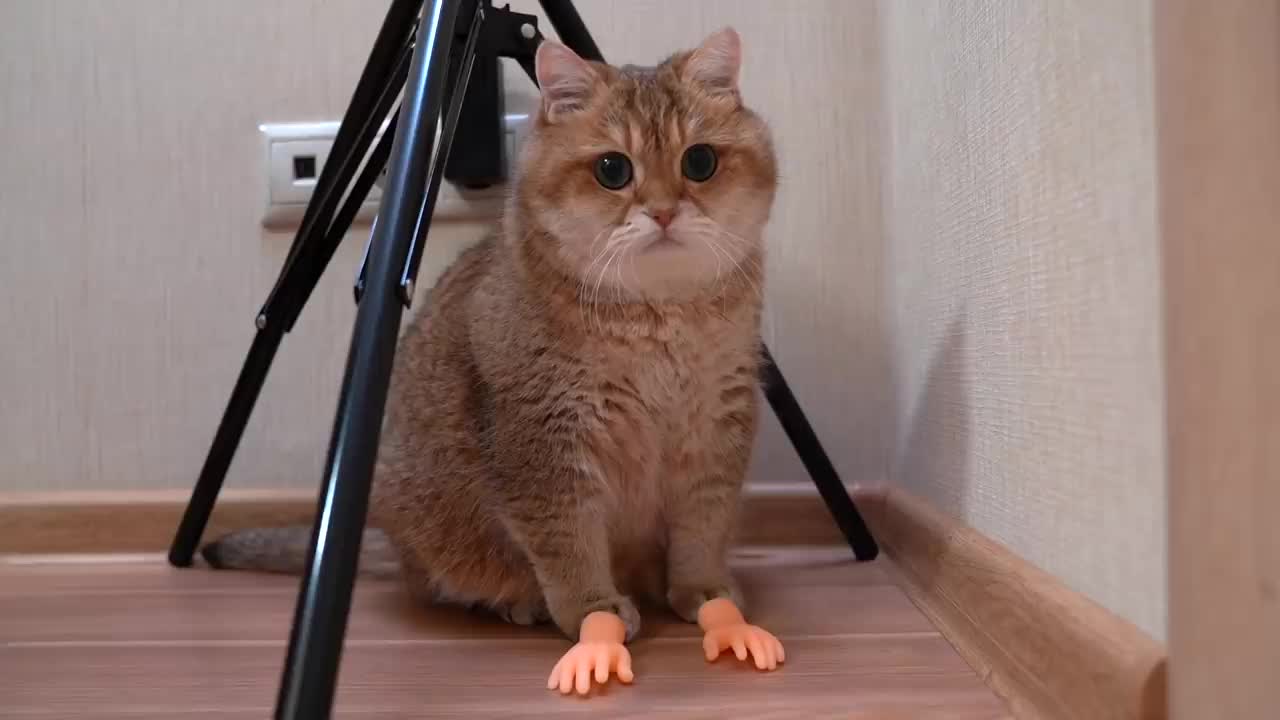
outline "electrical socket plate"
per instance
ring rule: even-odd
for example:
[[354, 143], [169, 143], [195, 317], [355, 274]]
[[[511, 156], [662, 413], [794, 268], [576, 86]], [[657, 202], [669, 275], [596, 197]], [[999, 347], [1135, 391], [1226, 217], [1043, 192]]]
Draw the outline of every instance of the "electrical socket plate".
[[[316, 180], [326, 161], [339, 126], [338, 122], [260, 124], [267, 184], [262, 226], [274, 231], [285, 231], [297, 228], [314, 191]], [[495, 219], [500, 215], [506, 194], [506, 186], [498, 185], [481, 190], [459, 188], [446, 180], [442, 182], [433, 217], [435, 221], [454, 221]], [[509, 114], [504, 118], [508, 162], [517, 157], [528, 127], [528, 115]], [[377, 214], [386, 175], [385, 170], [360, 207], [354, 223], [368, 225]]]

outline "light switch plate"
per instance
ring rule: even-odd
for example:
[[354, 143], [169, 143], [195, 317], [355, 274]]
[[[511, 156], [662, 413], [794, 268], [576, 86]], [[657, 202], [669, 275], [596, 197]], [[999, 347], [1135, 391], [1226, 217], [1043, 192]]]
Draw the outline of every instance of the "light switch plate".
[[[263, 146], [266, 194], [262, 225], [274, 231], [289, 231], [297, 228], [314, 191], [317, 178], [327, 159], [340, 123], [336, 121], [264, 124], [259, 126]], [[450, 221], [495, 219], [501, 214], [507, 187], [500, 185], [481, 190], [461, 189], [444, 180], [439, 191], [433, 221]], [[522, 114], [508, 114], [505, 119], [508, 163], [517, 156], [527, 129], [528, 117]], [[383, 177], [370, 191], [355, 219], [356, 224], [368, 225], [377, 214], [386, 171]]]

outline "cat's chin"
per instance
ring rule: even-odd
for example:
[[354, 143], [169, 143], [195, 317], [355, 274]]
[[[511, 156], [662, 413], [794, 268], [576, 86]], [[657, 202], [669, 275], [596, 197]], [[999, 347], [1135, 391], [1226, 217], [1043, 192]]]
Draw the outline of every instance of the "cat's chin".
[[699, 252], [677, 238], [656, 239], [639, 249], [635, 250], [627, 262], [623, 292], [638, 300], [651, 301], [678, 301], [697, 298], [705, 295], [708, 288], [723, 282], [723, 273], [729, 271], [726, 266], [717, 267], [715, 258]]

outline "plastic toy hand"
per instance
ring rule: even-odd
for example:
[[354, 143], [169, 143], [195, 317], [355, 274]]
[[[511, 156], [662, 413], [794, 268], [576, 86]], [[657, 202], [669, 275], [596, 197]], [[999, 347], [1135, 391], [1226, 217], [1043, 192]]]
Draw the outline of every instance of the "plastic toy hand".
[[705, 634], [703, 644], [707, 660], [714, 662], [722, 652], [731, 647], [738, 659], [744, 661], [748, 659], [748, 651], [753, 658], [756, 666], [759, 670], [775, 670], [779, 663], [785, 662], [785, 652], [781, 643], [769, 632], [756, 626], [745, 623], [712, 629]]
[[699, 611], [699, 624], [705, 631], [703, 646], [707, 661], [715, 661], [723, 651], [732, 648], [738, 660], [747, 661], [749, 652], [759, 670], [775, 670], [780, 663], [785, 662], [785, 651], [779, 640], [766, 630], [747, 623], [735, 605], [727, 599], [722, 598], [706, 602]]
[[631, 683], [635, 677], [632, 671], [630, 653], [623, 643], [625, 629], [620, 618], [608, 612], [596, 612], [588, 616], [582, 623], [579, 642], [562, 657], [553, 669], [547, 681], [547, 689], [558, 689], [563, 694], [568, 694], [575, 689], [579, 695], [585, 695], [590, 691], [592, 677], [600, 685], [606, 684], [612, 672], [624, 683]]

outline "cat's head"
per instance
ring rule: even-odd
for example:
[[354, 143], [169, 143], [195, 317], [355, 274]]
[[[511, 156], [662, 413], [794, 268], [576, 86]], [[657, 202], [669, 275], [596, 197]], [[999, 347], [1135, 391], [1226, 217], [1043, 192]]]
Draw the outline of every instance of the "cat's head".
[[760, 282], [763, 225], [767, 222], [776, 190], [776, 161], [766, 123], [742, 103], [738, 82], [742, 54], [739, 35], [729, 28], [710, 35], [696, 50], [679, 53], [654, 68], [614, 67], [585, 61], [563, 45], [548, 41], [539, 47], [535, 65], [543, 101], [521, 159], [516, 198], [523, 242], [542, 244], [536, 249], [597, 296], [646, 300], [676, 298], [701, 293], [732, 276]]

